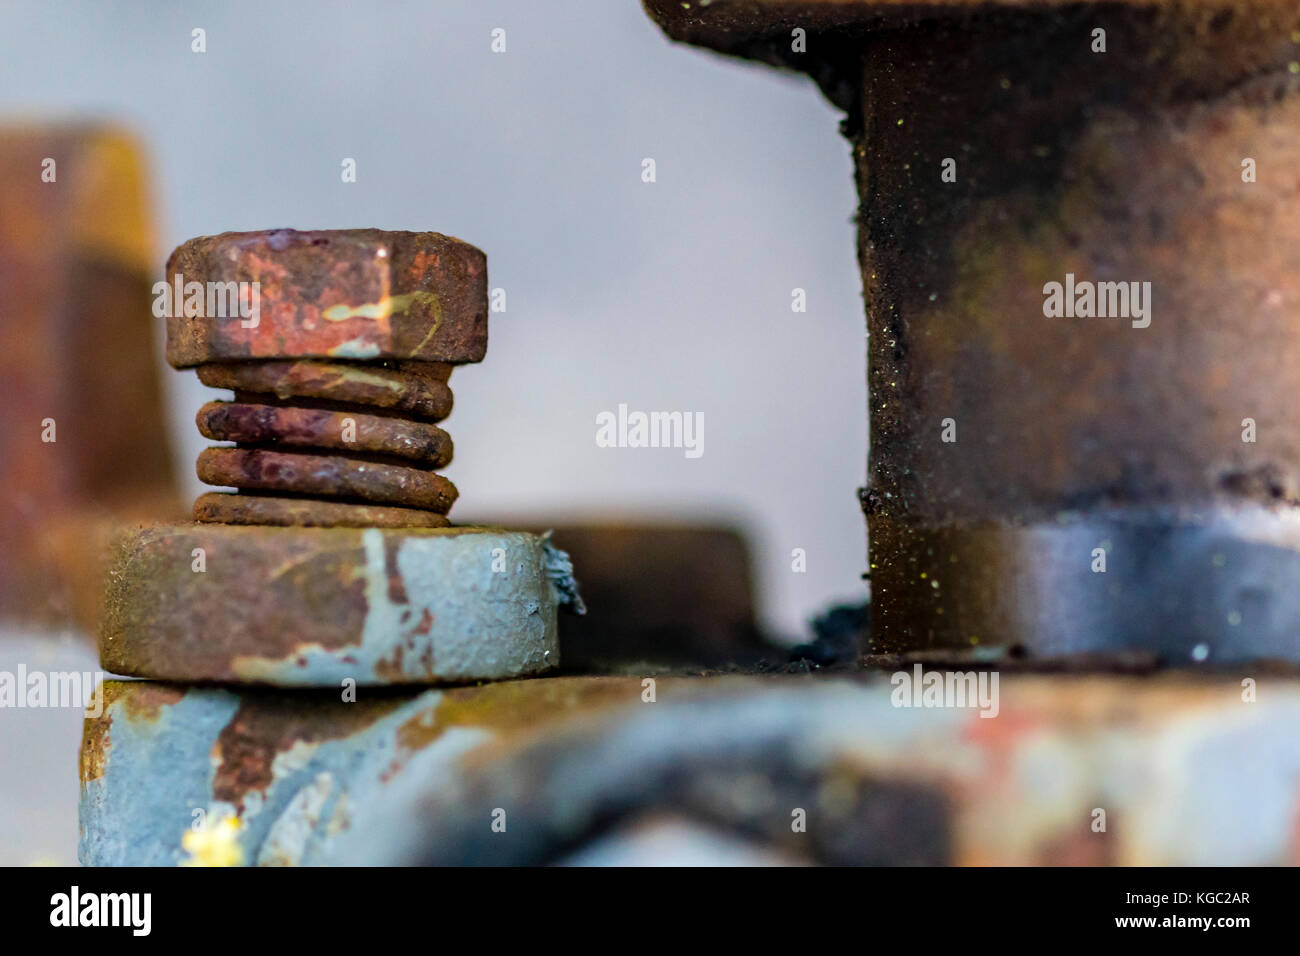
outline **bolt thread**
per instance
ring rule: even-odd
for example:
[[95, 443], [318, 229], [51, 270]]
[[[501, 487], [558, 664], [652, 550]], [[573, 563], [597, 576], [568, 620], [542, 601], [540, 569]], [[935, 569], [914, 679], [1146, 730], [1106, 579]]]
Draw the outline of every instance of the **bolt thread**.
[[434, 470], [451, 462], [453, 448], [450, 436], [434, 424], [451, 412], [452, 394], [446, 382], [452, 367], [434, 362], [354, 363], [305, 361], [271, 361], [203, 365], [197, 371], [204, 385], [234, 390], [234, 401], [211, 401], [201, 408], [195, 420], [204, 437], [234, 445], [206, 448], [197, 459], [197, 476], [206, 484], [236, 488], [236, 493], [206, 493], [194, 502], [197, 521], [239, 524], [417, 527], [446, 526], [446, 515], [458, 495], [454, 484]]

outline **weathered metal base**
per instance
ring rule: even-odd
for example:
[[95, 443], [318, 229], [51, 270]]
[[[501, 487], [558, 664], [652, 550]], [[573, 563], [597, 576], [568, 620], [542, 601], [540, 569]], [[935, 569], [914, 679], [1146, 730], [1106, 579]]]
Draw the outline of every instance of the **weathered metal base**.
[[349, 679], [359, 685], [459, 682], [507, 678], [543, 672], [559, 664], [555, 611], [572, 586], [567, 558], [540, 535], [483, 528], [412, 529], [280, 527], [186, 524], [137, 529], [122, 539], [109, 582], [100, 646], [103, 667], [115, 673], [163, 680], [256, 683], [295, 687], [338, 687]]
[[583, 848], [618, 841], [655, 819], [681, 820], [788, 861], [837, 863], [1247, 865], [1300, 863], [1296, 809], [1300, 804], [1300, 681], [1259, 676], [1245, 688], [1243, 673], [1094, 678], [1006, 674], [987, 686], [989, 706], [910, 706], [930, 699], [892, 674], [850, 679], [779, 677], [659, 678], [652, 703], [640, 678], [553, 678], [413, 693], [368, 693], [349, 704], [326, 692], [178, 687], [142, 682], [107, 682], [103, 714], [87, 719], [82, 751], [81, 861], [87, 865], [264, 864], [549, 863], [583, 859]]
[[[183, 686], [145, 681], [104, 681], [100, 713], [87, 716], [81, 752], [80, 859], [86, 865], [174, 865], [180, 863], [290, 865], [349, 861], [334, 854], [339, 836], [352, 830], [382, 829], [389, 800], [401, 805], [440, 783], [453, 784], [464, 776], [459, 758], [508, 733], [531, 729], [601, 701], [636, 700], [641, 688], [634, 679], [559, 679], [490, 684], [477, 688], [364, 691], [351, 703], [332, 692]], [[197, 831], [208, 837], [202, 850], [186, 849], [186, 836]], [[238, 827], [221, 826], [234, 817]]]
[[1300, 663], [1300, 516], [1293, 509], [1215, 504], [1200, 511], [1116, 510], [1021, 526], [985, 522], [933, 527], [874, 516], [871, 523], [873, 617], [872, 654], [951, 649], [1022, 652], [1033, 657], [1126, 654], [1148, 654], [1161, 664], [1218, 664], [1270, 660]]

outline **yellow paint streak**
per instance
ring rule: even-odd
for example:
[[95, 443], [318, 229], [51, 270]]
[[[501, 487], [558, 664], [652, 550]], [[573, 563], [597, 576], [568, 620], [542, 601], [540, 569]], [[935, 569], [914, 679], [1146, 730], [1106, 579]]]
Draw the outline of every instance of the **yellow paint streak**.
[[395, 392], [401, 391], [402, 383], [391, 380], [375, 374], [370, 374], [360, 370], [349, 369], [346, 373], [340, 373], [334, 377], [333, 382], [336, 386], [349, 382], [355, 382], [383, 388]]
[[439, 298], [436, 293], [425, 291], [417, 291], [394, 296], [387, 296], [377, 302], [353, 306], [338, 304], [321, 311], [322, 317], [329, 321], [338, 322], [357, 317], [378, 320], [409, 311], [413, 305], [422, 305], [430, 307], [435, 312], [435, 330], [441, 319], [441, 307]]
[[290, 558], [276, 567], [270, 575], [269, 580], [273, 581], [292, 571], [299, 566], [317, 556], [315, 553], [309, 552], [302, 555]]

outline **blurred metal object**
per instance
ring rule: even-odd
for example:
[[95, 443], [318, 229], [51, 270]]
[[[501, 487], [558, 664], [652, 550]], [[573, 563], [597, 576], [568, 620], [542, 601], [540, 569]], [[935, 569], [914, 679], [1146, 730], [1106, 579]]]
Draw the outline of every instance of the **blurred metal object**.
[[659, 679], [653, 704], [636, 678], [551, 678], [342, 701], [282, 692], [108, 682], [104, 714], [87, 719], [82, 751], [81, 860], [88, 865], [170, 865], [188, 859], [183, 840], [193, 826], [233, 817], [239, 860], [265, 864], [517, 864], [592, 862], [637, 851], [670, 821], [671, 845], [687, 856], [722, 845], [722, 862], [1201, 865], [1300, 863], [1294, 811], [1300, 799], [1300, 683], [1260, 676], [1258, 703], [1249, 702], [1236, 677], [1079, 677], [1003, 674], [992, 698], [997, 717], [985, 718], [978, 707], [899, 707], [900, 683], [883, 678], [743, 677]]
[[6, 491], [0, 511], [0, 615], [65, 626], [74, 622], [91, 631], [97, 615], [111, 527], [137, 515], [173, 516], [179, 507], [161, 401], [150, 313], [150, 269], [155, 238], [142, 149], [130, 135], [108, 125], [0, 126], [0, 298], [5, 302], [0, 327], [0, 479]]
[[1291, 530], [1300, 496], [1300, 438], [1290, 397], [1300, 386], [1300, 196], [1291, 169], [1300, 148], [1300, 9], [1278, 0], [1245, 2], [1061, 3], [720, 0], [706, 5], [647, 0], [651, 13], [673, 37], [807, 71], [846, 113], [860, 190], [859, 250], [869, 326], [870, 460], [863, 504], [869, 520], [874, 651], [989, 648], [1041, 656], [1150, 650], [1167, 663], [1276, 658], [1300, 663], [1300, 608], [1291, 594], [1299, 552]]
[[559, 629], [566, 673], [624, 673], [628, 667], [716, 666], [753, 663], [781, 652], [764, 641], [755, 620], [749, 546], [742, 533], [732, 528], [682, 524], [566, 523], [528, 528], [528, 521], [506, 521], [505, 527], [524, 527], [536, 533], [553, 530], [553, 538], [581, 570], [585, 615], [561, 615]]

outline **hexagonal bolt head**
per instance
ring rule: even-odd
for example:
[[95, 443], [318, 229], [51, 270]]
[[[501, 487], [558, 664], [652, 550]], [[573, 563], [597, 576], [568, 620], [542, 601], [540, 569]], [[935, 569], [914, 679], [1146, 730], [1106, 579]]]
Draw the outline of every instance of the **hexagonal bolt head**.
[[216, 362], [275, 359], [409, 360], [452, 363], [480, 362], [487, 347], [487, 283], [485, 254], [474, 246], [440, 234], [366, 229], [304, 232], [287, 229], [200, 237], [175, 249], [167, 264], [167, 283], [172, 301], [167, 320], [167, 359], [176, 369]]

